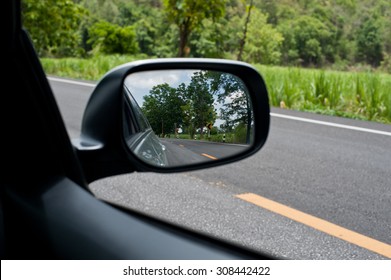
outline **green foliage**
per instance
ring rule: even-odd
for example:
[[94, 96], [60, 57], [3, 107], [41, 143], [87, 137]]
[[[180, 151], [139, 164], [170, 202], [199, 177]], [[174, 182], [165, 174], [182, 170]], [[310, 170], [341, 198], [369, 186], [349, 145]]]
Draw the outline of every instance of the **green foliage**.
[[382, 81], [378, 75], [370, 74], [364, 74], [362, 75], [357, 75], [356, 80], [356, 111], [360, 114], [365, 116], [369, 120], [382, 119], [386, 119], [390, 120], [390, 107], [391, 109], [390, 94], [383, 88], [391, 85], [391, 80]]
[[214, 22], [210, 19], [204, 19], [201, 26], [194, 30], [192, 34], [189, 46], [192, 51], [190, 55], [194, 57], [224, 58], [225, 44], [229, 39], [229, 34], [221, 31], [226, 28], [225, 21], [223, 20]]
[[229, 128], [240, 124], [251, 125], [252, 120], [251, 109], [251, 104], [246, 91], [246, 86], [243, 84], [242, 80], [235, 76], [230, 74], [218, 72], [209, 72], [210, 85], [210, 89], [216, 97], [216, 101], [220, 104], [220, 119], [225, 121], [222, 127]]
[[261, 0], [259, 4], [259, 9], [267, 15], [267, 23], [274, 25], [274, 26], [277, 25], [279, 19], [278, 12], [278, 5], [275, 0]]
[[290, 108], [299, 110], [361, 119], [372, 120], [385, 123], [391, 123], [390, 108], [391, 110], [391, 97], [389, 90], [391, 83], [391, 75], [368, 73], [357, 73], [326, 71], [322, 70], [309, 70], [296, 68], [266, 67], [259, 67], [258, 68], [263, 75], [268, 89], [271, 105], [284, 108]]
[[[268, 89], [270, 104], [273, 106], [313, 112], [367, 120], [371, 117], [373, 121], [391, 124], [391, 95], [389, 91], [391, 87], [391, 75], [375, 73], [360, 73], [312, 70], [300, 68], [255, 65], [263, 76]], [[124, 63], [145, 58], [141, 56], [110, 55], [112, 56], [95, 56], [88, 59], [80, 59], [70, 58], [56, 59], [42, 58], [41, 61], [47, 74], [78, 79], [97, 81], [110, 69]], [[319, 84], [317, 94], [327, 96], [327, 100], [316, 97], [315, 81]], [[215, 88], [210, 88], [210, 92], [214, 93]], [[324, 88], [328, 88], [330, 92], [326, 93]]]
[[146, 4], [142, 5], [139, 3], [131, 1], [125, 1], [118, 4], [119, 13], [120, 13], [116, 21], [119, 25], [124, 26], [131, 25], [135, 27], [140, 52], [152, 56], [165, 57], [174, 56], [174, 50], [176, 46], [176, 34], [164, 17], [163, 11], [159, 5], [153, 1], [151, 1], [151, 7]]
[[[23, 21], [30, 34], [36, 48], [41, 57], [62, 57], [66, 56], [83, 57], [91, 53], [101, 53], [103, 48], [105, 53], [120, 52], [133, 53], [138, 52], [154, 57], [190, 56], [195, 57], [213, 57], [245, 60], [251, 63], [274, 64], [292, 66], [319, 67], [348, 70], [352, 67], [363, 69], [371, 67], [389, 71], [389, 59], [391, 50], [391, 0], [335, 0], [327, 1], [307, 0], [303, 1], [281, 0], [219, 0], [207, 1], [185, 0], [53, 0], [42, 1], [23, 0]], [[88, 33], [95, 24], [103, 21], [125, 29], [108, 35], [107, 45], [102, 44], [103, 38], [97, 39], [95, 35]], [[119, 43], [132, 37], [135, 31], [138, 49], [131, 43]], [[129, 26], [133, 27], [134, 31], [126, 30]], [[114, 41], [114, 47], [108, 46]], [[94, 51], [92, 44], [87, 42], [94, 42]]]
[[80, 4], [88, 10], [91, 14], [95, 18], [99, 20], [103, 20], [108, 22], [115, 23], [116, 18], [118, 18], [119, 14], [119, 9], [117, 5], [115, 0], [80, 0]]
[[280, 52], [282, 41], [283, 43], [283, 37], [272, 25], [267, 23], [267, 16], [263, 14], [257, 9], [253, 7], [251, 19], [248, 27], [247, 40], [244, 49], [244, 60], [251, 63], [272, 64], [277, 64], [280, 62], [281, 52]]
[[243, 32], [243, 23], [244, 21], [240, 11], [232, 10], [230, 9], [225, 17], [219, 20], [219, 25], [223, 27], [219, 29], [221, 34], [221, 41], [218, 42], [220, 48], [222, 49], [221, 54], [223, 58], [237, 59], [238, 50], [240, 42], [241, 37]]
[[384, 58], [382, 62], [381, 61], [380, 69], [383, 71], [391, 74], [391, 53], [390, 55], [386, 53], [384, 53]]
[[328, 80], [326, 78], [324, 71], [322, 71], [315, 75], [314, 90], [314, 95], [316, 102], [320, 103], [320, 104], [324, 105], [328, 102], [329, 98], [330, 88], [330, 84]]
[[44, 68], [46, 73], [50, 75], [55, 75], [61, 77], [65, 77], [86, 80], [93, 81], [97, 81], [107, 72], [111, 69], [115, 67], [128, 62], [147, 58], [139, 54], [140, 55], [135, 56], [125, 55], [115, 55], [105, 56], [107, 55], [92, 56], [86, 59], [74, 58], [59, 58], [55, 59], [49, 58], [41, 58], [41, 62]]
[[182, 107], [184, 115], [186, 116], [185, 124], [193, 130], [199, 129], [201, 134], [201, 139], [203, 135], [203, 129], [207, 123], [214, 123], [217, 115], [214, 109], [214, 100], [210, 86], [209, 78], [207, 72], [200, 71], [194, 73], [188, 86], [181, 89], [186, 97], [186, 105]]
[[233, 140], [232, 142], [235, 143], [247, 143], [246, 136], [247, 138], [247, 126], [244, 124], [239, 124], [239, 125], [235, 127], [234, 131]]
[[168, 21], [176, 25], [179, 31], [179, 39], [178, 56], [181, 57], [188, 56], [190, 52], [188, 45], [189, 36], [193, 32], [195, 28], [199, 27], [204, 19], [217, 19], [224, 15], [225, 7], [225, 0], [212, 0], [208, 1], [188, 0], [164, 0], [164, 10], [167, 16]]
[[[333, 49], [333, 34], [323, 22], [310, 16], [304, 15], [285, 23], [284, 27], [282, 29], [284, 37], [289, 38], [283, 44], [283, 50], [292, 56], [293, 52], [289, 53], [289, 50], [295, 50], [295, 53], [301, 61], [303, 65], [321, 65], [327, 56], [329, 49]], [[289, 57], [285, 59], [291, 59]]]
[[120, 26], [103, 21], [100, 21], [91, 26], [89, 30], [89, 34], [90, 38], [88, 41], [92, 46], [94, 50], [104, 54], [136, 54], [138, 51], [138, 46], [136, 40], [136, 35], [133, 26], [121, 27]]
[[192, 74], [191, 81], [188, 85], [181, 83], [178, 87], [174, 88], [165, 83], [154, 87], [144, 99], [142, 110], [150, 121], [151, 126], [156, 133], [163, 136], [168, 133], [175, 133], [175, 128], [182, 127], [192, 138], [198, 129], [202, 139], [204, 128], [207, 123], [213, 123], [216, 119], [216, 113], [214, 110], [214, 100], [211, 92], [209, 79], [206, 73], [199, 71]]
[[143, 104], [142, 109], [150, 124], [155, 133], [163, 137], [167, 134], [175, 134], [175, 128], [179, 127], [182, 123], [182, 112], [181, 108], [184, 104], [183, 97], [177, 89], [170, 87], [167, 83], [153, 87], [149, 94], [150, 95], [145, 96]]
[[80, 46], [81, 36], [79, 28], [80, 24], [87, 15], [87, 11], [80, 6], [71, 1], [67, 0], [22, 0], [22, 17], [24, 27], [28, 30], [38, 55], [48, 57], [80, 56], [84, 53]]
[[[332, 0], [328, 1], [308, 0], [264, 0], [260, 1], [230, 0], [200, 1], [188, 0], [63, 0], [23, 0], [23, 22], [48, 73], [82, 79], [97, 80], [107, 71], [117, 65], [137, 59], [149, 57], [172, 57], [178, 55], [178, 43], [182, 48], [182, 55], [197, 57], [217, 57], [237, 59], [241, 38], [243, 38], [247, 7], [253, 2], [252, 13], [248, 27], [242, 58], [251, 63], [272, 64], [289, 66], [326, 67], [333, 69], [375, 73], [343, 73], [327, 71], [311, 71], [295, 68], [266, 67], [264, 73], [269, 90], [271, 104], [289, 108], [390, 122], [391, 94], [386, 90], [391, 88], [389, 76], [378, 75], [378, 71], [391, 72], [391, 0]], [[97, 54], [86, 60], [76, 60], [89, 54]], [[101, 55], [116, 53], [110, 57]], [[192, 124], [194, 132], [198, 125]], [[62, 59], [47, 59], [53, 57]]]
[[369, 18], [362, 23], [357, 32], [357, 56], [359, 60], [362, 60], [374, 66], [379, 66], [381, 61], [383, 57], [382, 48], [382, 40], [380, 32], [380, 28], [379, 25], [374, 18]]

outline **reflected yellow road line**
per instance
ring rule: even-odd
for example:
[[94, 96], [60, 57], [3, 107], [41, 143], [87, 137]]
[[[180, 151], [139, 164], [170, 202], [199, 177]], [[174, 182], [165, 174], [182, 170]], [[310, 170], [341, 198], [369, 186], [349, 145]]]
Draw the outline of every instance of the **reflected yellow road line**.
[[356, 245], [389, 258], [391, 258], [391, 245], [379, 241], [342, 227], [321, 219], [289, 207], [252, 193], [238, 194], [236, 197], [278, 214], [306, 225], [328, 234]]
[[217, 158], [207, 154], [203, 153], [202, 154], [202, 155], [209, 158], [213, 160], [217, 160]]

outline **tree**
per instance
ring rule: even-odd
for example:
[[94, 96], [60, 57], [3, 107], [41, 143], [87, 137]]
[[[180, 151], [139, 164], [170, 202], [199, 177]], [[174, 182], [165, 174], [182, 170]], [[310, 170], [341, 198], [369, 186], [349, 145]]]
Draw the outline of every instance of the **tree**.
[[136, 34], [133, 26], [120, 27], [120, 26], [104, 21], [100, 21], [91, 26], [89, 30], [89, 34], [90, 38], [87, 42], [92, 45], [95, 51], [106, 54], [134, 54], [138, 52], [138, 47], [136, 39]]
[[272, 24], [273, 26], [277, 25], [278, 21], [278, 5], [277, 1], [273, 0], [262, 0], [259, 7], [261, 11], [267, 14], [267, 23]]
[[182, 89], [184, 93], [185, 99], [185, 106], [183, 106], [184, 114], [189, 117], [187, 118], [188, 122], [187, 124], [194, 129], [199, 129], [202, 139], [203, 131], [204, 127], [209, 123], [214, 123], [216, 119], [216, 113], [214, 107], [214, 100], [210, 86], [210, 81], [208, 76], [208, 72], [202, 71], [193, 73], [190, 84], [187, 87]]
[[282, 34], [277, 31], [272, 25], [267, 23], [267, 16], [261, 13], [258, 9], [254, 8], [253, 11], [253, 16], [248, 27], [248, 36], [246, 44], [244, 47], [244, 52], [243, 57], [245, 61], [266, 64], [277, 64], [280, 62], [281, 52], [281, 48], [283, 40]]
[[79, 28], [80, 24], [87, 15], [87, 11], [79, 5], [67, 0], [49, 0], [45, 1], [27, 0], [22, 1], [23, 17], [23, 25], [28, 30], [36, 50], [39, 56], [52, 56], [56, 57], [73, 56], [79, 56], [82, 51], [80, 46], [81, 38], [81, 33]]
[[211, 19], [215, 20], [224, 15], [225, 9], [225, 0], [212, 0], [208, 1], [190, 0], [164, 0], [164, 10], [169, 21], [177, 26], [179, 30], [179, 39], [178, 56], [181, 57], [189, 56], [190, 50], [188, 45], [189, 37], [193, 30], [201, 25], [203, 20], [211, 18]]
[[242, 142], [250, 143], [250, 139], [252, 120], [253, 120], [251, 104], [249, 98], [249, 96], [246, 91], [246, 87], [243, 83], [241, 79], [231, 74], [216, 72], [209, 72], [209, 78], [211, 79], [210, 86], [211, 90], [220, 104], [220, 117], [224, 122], [223, 127], [229, 130], [233, 127], [241, 127], [245, 129], [245, 141]]
[[166, 39], [172, 37], [169, 25], [165, 19], [164, 14], [161, 7], [157, 6], [154, 1], [148, 1], [152, 3], [141, 3], [147, 1], [123, 1], [118, 4], [119, 15], [116, 21], [120, 26], [134, 26], [139, 47], [140, 52], [148, 55], [149, 56], [154, 56], [160, 54], [157, 56], [169, 56], [172, 52], [168, 51], [161, 54], [161, 50], [163, 47], [171, 49], [175, 49], [175, 45], [170, 42]]
[[[174, 129], [182, 124], [182, 108], [185, 104], [183, 98], [180, 93], [181, 91], [171, 87], [166, 83], [164, 83], [153, 87], [148, 95], [144, 97], [144, 101], [142, 106], [142, 110], [149, 122], [152, 128], [156, 134], [160, 134], [163, 138], [165, 134], [175, 133]], [[178, 87], [181, 88], [183, 85]]]
[[147, 96], [144, 96], [144, 101], [142, 107], [143, 112], [148, 119], [154, 131], [158, 134], [164, 135], [168, 133], [174, 133], [176, 128], [181, 126], [185, 128], [192, 137], [198, 128], [202, 136], [204, 128], [208, 123], [214, 123], [216, 117], [216, 113], [214, 109], [214, 99], [210, 87], [210, 81], [207, 76], [207, 72], [203, 71], [193, 72], [191, 77], [188, 81], [180, 83], [177, 87], [173, 87], [166, 83], [160, 84], [152, 88]]
[[291, 56], [297, 55], [303, 65], [321, 65], [330, 49], [334, 49], [334, 38], [333, 34], [329, 29], [327, 25], [318, 19], [311, 16], [304, 15], [290, 21], [286, 21], [281, 29], [285, 39], [283, 43], [283, 53], [288, 54]]
[[246, 7], [247, 12], [243, 30], [242, 38], [240, 39], [239, 48], [239, 52], [237, 58], [237, 60], [242, 60], [242, 56], [244, 48], [246, 41], [248, 27], [250, 20], [251, 15], [251, 11], [253, 7], [253, 0], [250, 0], [250, 4]]
[[80, 2], [82, 6], [86, 8], [95, 19], [99, 20], [103, 20], [112, 23], [116, 23], [116, 20], [119, 16], [119, 9], [116, 0], [83, 0]]
[[218, 21], [214, 21], [210, 19], [204, 19], [203, 23], [200, 27], [195, 29], [190, 39], [189, 46], [192, 51], [192, 56], [197, 57], [223, 58], [225, 54], [225, 48], [226, 42], [230, 40], [231, 35], [227, 29], [227, 21], [222, 18]]
[[379, 26], [376, 20], [371, 17], [364, 21], [358, 30], [357, 39], [357, 55], [358, 59], [366, 62], [374, 66], [379, 66], [383, 58], [382, 49], [382, 40]]

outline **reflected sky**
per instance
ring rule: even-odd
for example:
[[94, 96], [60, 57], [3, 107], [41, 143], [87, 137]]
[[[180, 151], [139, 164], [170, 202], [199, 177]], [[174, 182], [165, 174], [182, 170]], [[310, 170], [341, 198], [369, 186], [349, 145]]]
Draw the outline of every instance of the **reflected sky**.
[[150, 90], [155, 86], [161, 84], [167, 83], [171, 88], [176, 88], [183, 83], [187, 85], [191, 82], [191, 78], [193, 74], [201, 70], [156, 70], [154, 71], [147, 71], [134, 73], [129, 75], [125, 80], [125, 84], [131, 92], [136, 100], [140, 107], [142, 107], [144, 101], [143, 97], [149, 94]]

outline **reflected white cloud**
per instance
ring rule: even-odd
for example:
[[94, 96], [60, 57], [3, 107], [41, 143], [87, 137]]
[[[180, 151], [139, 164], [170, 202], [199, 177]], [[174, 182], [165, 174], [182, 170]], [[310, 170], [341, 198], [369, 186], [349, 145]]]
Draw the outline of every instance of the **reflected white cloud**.
[[157, 85], [167, 83], [171, 87], [175, 88], [183, 83], [186, 85], [190, 84], [191, 78], [195, 72], [199, 72], [199, 70], [163, 70], [147, 71], [130, 74], [125, 80], [125, 84], [132, 93], [132, 94], [138, 103], [141, 108], [144, 100], [143, 97], [149, 94], [152, 88]]

